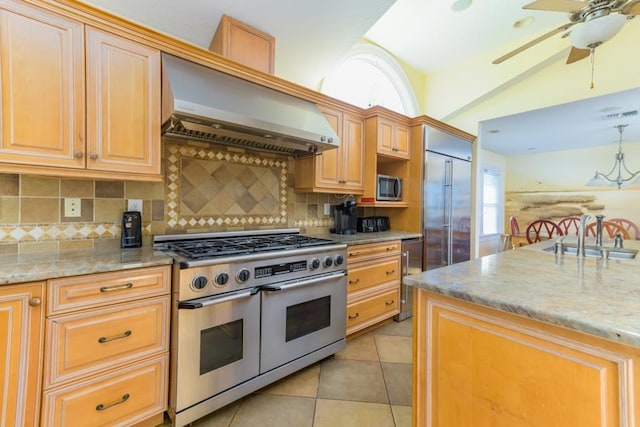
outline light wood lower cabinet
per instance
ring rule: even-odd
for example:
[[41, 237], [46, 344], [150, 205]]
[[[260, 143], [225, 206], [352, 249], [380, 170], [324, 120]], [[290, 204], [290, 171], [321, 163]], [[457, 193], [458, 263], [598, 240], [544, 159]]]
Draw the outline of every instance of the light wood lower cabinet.
[[640, 384], [640, 350], [614, 342], [473, 304], [419, 290], [414, 312], [414, 426], [506, 426], [512, 427], [539, 426], [623, 427], [639, 425], [640, 407], [637, 400]]
[[400, 240], [385, 242], [348, 246], [347, 251], [347, 261], [348, 278], [347, 291], [347, 336], [391, 317], [399, 313], [399, 301], [401, 270]]
[[131, 425], [163, 412], [166, 408], [168, 358], [164, 355], [130, 365], [116, 371], [58, 388], [45, 393], [43, 405], [43, 426], [83, 427], [88, 426], [122, 426]]
[[40, 406], [44, 312], [43, 305], [45, 282], [0, 286], [0, 426], [37, 426]]
[[41, 420], [43, 426], [130, 425], [160, 416], [166, 410], [168, 394], [169, 331], [170, 309], [170, 266], [160, 266], [49, 280], [46, 327], [47, 335], [45, 354], [43, 407]]

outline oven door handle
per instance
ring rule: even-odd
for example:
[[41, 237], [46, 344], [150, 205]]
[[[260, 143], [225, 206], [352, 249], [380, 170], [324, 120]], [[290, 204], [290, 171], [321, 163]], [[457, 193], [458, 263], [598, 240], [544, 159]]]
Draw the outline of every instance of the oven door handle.
[[246, 298], [255, 295], [260, 291], [260, 287], [255, 287], [242, 292], [235, 293], [231, 295], [221, 296], [216, 296], [202, 300], [196, 301], [184, 301], [178, 303], [178, 309], [197, 309], [212, 305]]
[[282, 291], [304, 286], [310, 285], [316, 283], [322, 282], [339, 278], [346, 276], [346, 271], [340, 271], [342, 272], [325, 275], [319, 277], [315, 277], [310, 279], [300, 280], [290, 282], [286, 282], [279, 285], [266, 285], [261, 287], [261, 290], [270, 292], [277, 291]]

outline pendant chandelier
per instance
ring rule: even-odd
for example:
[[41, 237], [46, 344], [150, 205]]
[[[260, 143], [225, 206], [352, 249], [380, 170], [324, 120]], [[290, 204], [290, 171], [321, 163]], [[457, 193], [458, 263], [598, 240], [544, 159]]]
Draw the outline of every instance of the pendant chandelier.
[[[640, 170], [632, 173], [627, 167], [624, 160], [624, 155], [621, 144], [622, 142], [622, 133], [629, 124], [621, 124], [614, 127], [618, 128], [619, 136], [619, 141], [618, 150], [615, 156], [615, 161], [613, 166], [610, 171], [606, 174], [596, 171], [594, 176], [590, 181], [586, 183], [586, 186], [617, 186], [619, 190], [622, 185], [635, 185], [640, 184]], [[623, 174], [624, 173], [629, 176], [624, 177]]]

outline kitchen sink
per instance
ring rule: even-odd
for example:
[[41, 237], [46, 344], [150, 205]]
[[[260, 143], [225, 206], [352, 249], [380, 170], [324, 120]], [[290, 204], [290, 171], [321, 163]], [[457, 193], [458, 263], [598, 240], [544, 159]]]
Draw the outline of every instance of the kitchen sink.
[[[626, 260], [635, 259], [638, 252], [636, 249], [632, 249], [609, 247], [601, 247], [589, 245], [585, 245], [585, 257], [603, 257], [609, 259], [617, 259]], [[578, 245], [570, 243], [562, 243], [562, 254], [576, 254]], [[555, 245], [542, 249], [547, 252], [556, 252], [556, 243]]]

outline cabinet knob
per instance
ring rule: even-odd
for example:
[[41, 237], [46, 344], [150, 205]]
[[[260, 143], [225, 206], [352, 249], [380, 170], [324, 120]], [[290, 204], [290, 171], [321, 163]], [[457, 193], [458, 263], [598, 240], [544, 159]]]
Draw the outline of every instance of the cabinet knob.
[[35, 307], [40, 306], [42, 301], [41, 298], [37, 297], [36, 297], [29, 299], [29, 302], [28, 302], [30, 306]]
[[78, 150], [74, 152], [74, 157], [77, 158], [81, 158], [85, 155], [84, 154], [83, 152]]
[[98, 159], [98, 155], [95, 153], [91, 153], [90, 155], [90, 159], [94, 160]]

